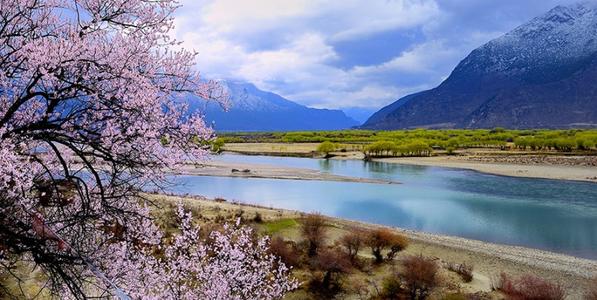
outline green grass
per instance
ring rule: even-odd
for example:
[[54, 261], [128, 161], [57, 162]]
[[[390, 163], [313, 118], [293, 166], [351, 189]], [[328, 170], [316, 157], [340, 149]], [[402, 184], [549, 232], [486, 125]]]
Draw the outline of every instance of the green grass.
[[270, 222], [267, 222], [263, 224], [264, 228], [264, 231], [269, 235], [271, 235], [279, 232], [283, 230], [291, 229], [299, 225], [296, 219], [282, 219], [274, 221]]

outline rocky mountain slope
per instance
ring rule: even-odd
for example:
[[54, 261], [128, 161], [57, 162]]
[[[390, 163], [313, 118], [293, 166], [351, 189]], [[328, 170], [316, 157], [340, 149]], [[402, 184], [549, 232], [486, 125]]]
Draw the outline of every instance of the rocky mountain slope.
[[362, 127], [375, 129], [420, 128], [490, 128], [495, 127], [518, 128], [550, 128], [597, 127], [597, 0], [565, 6], [559, 6], [504, 35], [476, 49], [458, 65], [447, 79], [436, 88], [404, 97], [374, 114]]
[[191, 109], [203, 112], [207, 122], [212, 123], [215, 129], [221, 131], [283, 131], [306, 130], [327, 130], [344, 129], [358, 125], [358, 122], [348, 117], [341, 110], [317, 109], [307, 107], [288, 100], [276, 94], [260, 90], [252, 84], [243, 82], [225, 81], [223, 84], [230, 97], [230, 109], [226, 113], [220, 106], [213, 103], [204, 104], [197, 101], [192, 101]]

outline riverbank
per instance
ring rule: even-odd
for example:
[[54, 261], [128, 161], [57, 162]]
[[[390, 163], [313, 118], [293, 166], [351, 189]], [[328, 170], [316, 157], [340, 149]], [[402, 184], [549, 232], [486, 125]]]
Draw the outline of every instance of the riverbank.
[[336, 175], [328, 173], [323, 173], [315, 170], [298, 168], [283, 167], [260, 164], [234, 163], [215, 161], [210, 161], [199, 165], [187, 165], [176, 170], [171, 170], [172, 173], [183, 175], [212, 176], [221, 177], [258, 178], [278, 179], [301, 180], [329, 181], [365, 183], [380, 184], [399, 184], [399, 182], [395, 181], [344, 176]]
[[[469, 149], [456, 152], [459, 155], [445, 155], [439, 152], [437, 156], [425, 157], [398, 157], [374, 159], [378, 161], [392, 163], [427, 166], [467, 169], [489, 174], [516, 177], [541, 178], [548, 179], [583, 181], [597, 183], [597, 156], [575, 155], [566, 155], [555, 153], [537, 153], [525, 151], [505, 151], [482, 149]], [[224, 149], [229, 152], [247, 155], [288, 156], [303, 157], [317, 157], [316, 149], [319, 144], [315, 143], [234, 143], [225, 145]], [[362, 160], [365, 156], [360, 152], [356, 151], [334, 152], [332, 159], [341, 159]]]
[[[484, 292], [491, 293], [491, 283], [502, 271], [512, 276], [520, 276], [526, 274], [532, 274], [560, 284], [568, 290], [567, 299], [582, 299], [583, 291], [591, 285], [590, 278], [597, 276], [597, 261], [527, 248], [495, 244], [455, 237], [424, 233], [390, 227], [386, 227], [409, 238], [410, 246], [398, 255], [398, 260], [408, 255], [422, 255], [434, 258], [441, 263], [466, 263], [474, 266], [474, 278], [471, 283], [453, 282], [453, 277], [444, 269], [441, 278], [458, 285], [458, 289], [467, 292]], [[251, 225], [269, 234], [297, 242], [301, 242], [300, 229], [297, 220], [304, 216], [302, 212], [261, 207], [252, 205], [209, 200], [201, 197], [185, 198], [175, 196], [149, 195], [154, 199], [159, 199], [163, 202], [174, 203], [181, 201], [201, 213], [202, 217], [209, 220], [228, 214], [231, 220], [240, 214], [249, 220], [259, 213], [262, 223]], [[332, 245], [343, 235], [357, 228], [368, 229], [383, 227], [378, 225], [352, 221], [337, 218], [325, 217], [328, 224], [328, 244]], [[374, 269], [370, 275], [372, 279], [381, 277]], [[368, 251], [362, 251], [359, 255], [368, 256]]]
[[584, 181], [597, 183], [597, 167], [591, 166], [566, 165], [546, 164], [539, 163], [531, 164], [492, 162], [488, 159], [481, 161], [477, 158], [473, 158], [465, 156], [434, 156], [432, 157], [409, 157], [391, 158], [375, 159], [375, 161], [390, 163], [451, 168], [467, 169], [489, 174], [506, 176], [566, 180]]

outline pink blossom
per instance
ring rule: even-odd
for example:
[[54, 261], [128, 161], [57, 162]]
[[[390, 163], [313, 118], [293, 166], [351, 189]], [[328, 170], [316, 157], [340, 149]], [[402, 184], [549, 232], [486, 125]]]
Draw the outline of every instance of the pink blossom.
[[[164, 170], [173, 169], [183, 163], [205, 159], [208, 154], [206, 145], [215, 135], [199, 115], [190, 114], [179, 99], [201, 98], [224, 103], [226, 96], [216, 82], [203, 80], [194, 69], [195, 53], [177, 48], [178, 42], [169, 37], [173, 25], [172, 15], [178, 3], [173, 0], [0, 0], [0, 250], [0, 260], [10, 257], [37, 264], [49, 280], [47, 287], [61, 298], [114, 294], [114, 281], [135, 298], [244, 298], [249, 297], [278, 298], [294, 286], [283, 266], [271, 269], [276, 259], [266, 254], [267, 242], [263, 240], [256, 244], [248, 239], [248, 229], [234, 226], [213, 234], [214, 244], [207, 244], [197, 239], [196, 230], [185, 215], [181, 233], [172, 244], [164, 244], [163, 235], [154, 224], [140, 192], [147, 185], [160, 186], [164, 179]], [[143, 249], [163, 249], [165, 256], [158, 259]], [[97, 276], [96, 268], [107, 275]]]

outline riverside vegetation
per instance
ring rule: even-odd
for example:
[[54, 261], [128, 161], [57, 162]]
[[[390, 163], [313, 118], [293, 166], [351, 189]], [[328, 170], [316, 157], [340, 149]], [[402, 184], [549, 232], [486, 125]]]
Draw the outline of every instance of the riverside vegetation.
[[[194, 223], [200, 225], [205, 236], [211, 231], [219, 231], [225, 223], [238, 222], [254, 229], [255, 239], [264, 236], [271, 236], [269, 252], [278, 257], [282, 263], [292, 267], [292, 275], [301, 283], [298, 289], [287, 295], [284, 299], [473, 299], [564, 299], [571, 291], [560, 284], [531, 274], [505, 274], [497, 270], [488, 290], [478, 290], [473, 282], [476, 277], [473, 265], [464, 261], [445, 261], [433, 256], [425, 256], [415, 251], [407, 251], [412, 244], [406, 236], [384, 227], [359, 225], [355, 223], [343, 223], [316, 213], [293, 212], [231, 202], [221, 199], [212, 201], [201, 198], [182, 198], [166, 196], [155, 196], [159, 206], [153, 212], [158, 224], [167, 232], [175, 230], [177, 203], [184, 203], [185, 208], [193, 212]], [[594, 300], [595, 291], [591, 289], [584, 291], [580, 289], [573, 292], [589, 300]]]
[[460, 149], [481, 148], [507, 150], [520, 150], [540, 152], [577, 153], [593, 154], [597, 149], [597, 130], [509, 130], [501, 128], [496, 128], [491, 130], [467, 130], [463, 129], [443, 130], [429, 130], [425, 129], [382, 131], [356, 130], [328, 131], [278, 132], [221, 133], [218, 142], [218, 149], [222, 148], [222, 143], [285, 143], [289, 144], [310, 143], [322, 143], [317, 151], [327, 156], [331, 151], [361, 151], [372, 157], [413, 156], [429, 156], [434, 151], [443, 151], [447, 154], [452, 154], [456, 150]]

